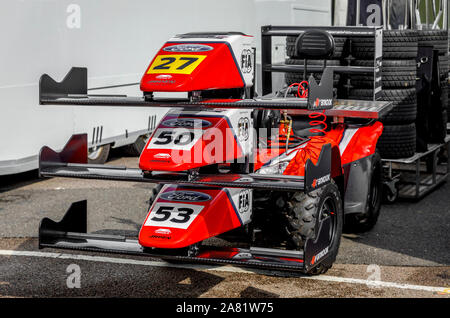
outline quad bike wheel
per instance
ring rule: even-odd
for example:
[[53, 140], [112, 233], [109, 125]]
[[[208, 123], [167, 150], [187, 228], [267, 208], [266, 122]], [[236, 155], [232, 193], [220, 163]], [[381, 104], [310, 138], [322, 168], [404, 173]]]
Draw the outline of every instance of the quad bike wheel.
[[153, 204], [153, 203], [157, 197], [163, 186], [162, 184], [158, 184], [152, 189], [148, 202], [149, 203], [148, 210], [149, 210]]
[[382, 165], [380, 153], [376, 152], [372, 158], [370, 186], [367, 201], [364, 213], [349, 214], [345, 216], [345, 224], [344, 231], [348, 233], [359, 233], [366, 232], [372, 229], [376, 224], [380, 213], [383, 189], [382, 176]]
[[322, 263], [308, 273], [311, 275], [318, 275], [327, 272], [337, 255], [343, 227], [343, 206], [341, 196], [337, 186], [333, 180], [330, 184], [310, 193], [297, 192], [293, 194], [288, 198], [284, 207], [284, 211], [287, 221], [286, 231], [294, 248], [299, 249], [303, 249], [307, 239], [313, 239], [317, 238], [320, 221], [327, 217], [331, 217], [331, 226], [329, 235], [330, 239], [329, 260], [326, 264]]
[[107, 161], [111, 147], [111, 145], [107, 144], [109, 145], [98, 146], [91, 148], [89, 148], [88, 153], [88, 163], [91, 164], [103, 164]]

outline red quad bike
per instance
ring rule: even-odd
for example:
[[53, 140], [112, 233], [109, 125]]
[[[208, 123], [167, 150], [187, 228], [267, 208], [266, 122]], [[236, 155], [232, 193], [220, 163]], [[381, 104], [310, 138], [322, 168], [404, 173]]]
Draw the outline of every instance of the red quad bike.
[[[87, 165], [87, 134], [74, 135], [59, 154], [47, 147], [42, 148], [39, 159], [40, 175], [47, 177], [65, 177], [143, 182], [158, 184], [150, 193], [150, 206], [137, 240], [120, 236], [87, 234], [87, 201], [75, 202], [59, 223], [44, 217], [39, 228], [39, 247], [68, 249], [159, 257], [168, 261], [235, 265], [318, 274], [326, 272], [332, 265], [337, 255], [344, 223], [351, 229], [366, 230], [375, 224], [380, 209], [381, 165], [376, 146], [384, 126], [377, 120], [391, 109], [390, 102], [339, 100], [333, 97], [333, 71], [378, 72], [379, 68], [324, 68], [321, 83], [317, 84], [314, 78], [262, 97], [256, 97], [254, 91], [255, 59], [254, 38], [241, 33], [191, 33], [176, 36], [164, 44], [143, 75], [141, 85], [144, 97], [87, 95], [87, 68], [73, 68], [60, 84], [44, 74], [40, 81], [40, 104], [45, 105], [72, 105], [166, 107], [170, 109], [153, 133], [139, 159], [139, 169], [101, 165]], [[343, 30], [298, 28], [296, 47], [298, 57], [306, 59], [326, 59], [332, 56], [335, 46], [332, 34]], [[342, 29], [346, 31], [360, 32], [362, 36], [374, 36], [379, 30], [371, 28]], [[172, 92], [184, 92], [183, 97], [169, 98]]]

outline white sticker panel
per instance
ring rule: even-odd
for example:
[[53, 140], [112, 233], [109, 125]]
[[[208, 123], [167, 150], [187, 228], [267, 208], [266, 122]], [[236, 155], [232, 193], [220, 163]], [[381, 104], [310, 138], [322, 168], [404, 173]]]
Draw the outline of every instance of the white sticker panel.
[[150, 226], [170, 228], [187, 229], [190, 225], [200, 213], [203, 210], [204, 206], [194, 205], [183, 203], [173, 203], [169, 202], [165, 203], [157, 202], [154, 206], [145, 223], [144, 226]]
[[203, 130], [201, 129], [170, 128], [158, 128], [152, 137], [152, 138], [147, 149], [162, 149], [185, 150], [190, 150], [203, 135]]
[[247, 224], [251, 221], [252, 217], [252, 203], [253, 191], [249, 189], [227, 188], [226, 190], [230, 195], [233, 201], [234, 205], [241, 220], [243, 225]]

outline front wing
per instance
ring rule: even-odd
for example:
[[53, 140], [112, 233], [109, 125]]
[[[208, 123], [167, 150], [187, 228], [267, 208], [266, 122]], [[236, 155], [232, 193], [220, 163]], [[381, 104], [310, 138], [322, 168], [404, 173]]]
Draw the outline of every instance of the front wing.
[[[39, 227], [39, 248], [53, 248], [85, 251], [153, 257], [175, 261], [182, 261], [193, 263], [213, 264], [222, 265], [229, 264], [238, 266], [277, 270], [285, 270], [302, 272], [306, 273], [319, 264], [333, 262], [328, 254], [323, 252], [328, 250], [330, 228], [331, 222], [329, 217], [321, 221], [317, 238], [314, 240], [310, 239], [306, 241], [304, 250], [300, 251], [271, 249], [255, 247], [241, 248], [225, 248], [209, 246], [201, 246], [199, 250], [195, 255], [187, 256], [184, 250], [170, 249], [158, 249], [146, 248], [140, 245], [137, 240], [132, 240], [123, 236], [113, 235], [87, 234], [87, 201], [80, 201], [72, 204], [68, 211], [60, 222], [56, 222], [48, 218], [42, 220]], [[320, 262], [316, 261], [318, 255], [322, 256]]]
[[210, 186], [224, 188], [242, 188], [262, 190], [287, 191], [310, 191], [318, 189], [311, 186], [315, 180], [331, 174], [331, 163], [332, 151], [330, 144], [324, 146], [316, 165], [309, 159], [305, 167], [305, 177], [281, 175], [264, 175], [255, 173], [245, 174], [223, 173], [225, 174], [196, 174], [188, 172], [144, 171], [139, 169], [116, 166], [87, 164], [87, 134], [73, 135], [60, 153], [56, 152], [48, 147], [43, 147], [40, 152], [39, 159], [39, 175], [46, 177], [63, 177], [87, 179], [96, 179], [166, 184], [178, 184], [194, 186]]

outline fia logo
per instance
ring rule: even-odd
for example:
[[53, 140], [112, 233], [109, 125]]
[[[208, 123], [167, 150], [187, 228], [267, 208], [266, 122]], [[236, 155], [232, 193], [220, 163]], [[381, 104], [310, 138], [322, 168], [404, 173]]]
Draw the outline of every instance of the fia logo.
[[249, 138], [249, 127], [250, 123], [249, 118], [245, 117], [243, 117], [239, 119], [238, 124], [238, 136], [240, 141], [247, 141]]
[[248, 49], [244, 49], [242, 52], [241, 57], [241, 67], [242, 73], [246, 74], [251, 73], [253, 69], [252, 56], [252, 50]]
[[239, 205], [238, 210], [239, 208], [239, 213], [245, 213], [249, 211], [250, 205], [250, 191], [248, 190], [241, 190], [239, 194]]

